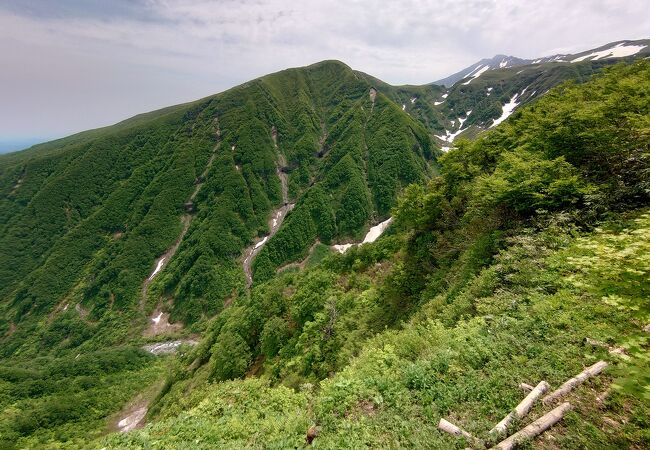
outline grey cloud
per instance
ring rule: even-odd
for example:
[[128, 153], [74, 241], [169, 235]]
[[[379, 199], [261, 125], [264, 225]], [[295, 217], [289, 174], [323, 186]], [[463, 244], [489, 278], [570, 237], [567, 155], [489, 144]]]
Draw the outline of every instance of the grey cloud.
[[115, 122], [133, 114], [208, 95], [272, 71], [328, 59], [340, 59], [352, 66], [392, 83], [425, 83], [448, 75], [484, 57], [500, 53], [529, 57], [584, 49], [620, 39], [649, 37], [645, 0], [630, 0], [623, 3], [611, 0], [539, 1], [495, 0], [424, 0], [374, 1], [342, 0], [293, 2], [284, 0], [151, 0], [129, 1], [74, 0], [13, 2], [0, 0], [0, 53], [4, 58], [0, 81], [0, 137], [61, 134]]

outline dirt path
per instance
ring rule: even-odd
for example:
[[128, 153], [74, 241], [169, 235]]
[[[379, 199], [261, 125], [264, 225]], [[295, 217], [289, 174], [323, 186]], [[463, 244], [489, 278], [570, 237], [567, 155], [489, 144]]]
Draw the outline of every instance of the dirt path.
[[251, 246], [245, 249], [243, 256], [243, 269], [245, 274], [247, 287], [250, 288], [253, 282], [252, 271], [252, 263], [254, 259], [271, 237], [276, 234], [288, 212], [292, 210], [295, 204], [288, 202], [288, 179], [287, 175], [283, 170], [286, 166], [286, 158], [279, 152], [277, 142], [277, 132], [275, 127], [272, 127], [271, 132], [275, 148], [278, 155], [278, 160], [276, 164], [276, 173], [279, 178], [281, 183], [282, 201], [282, 206], [273, 211], [269, 223], [270, 233], [262, 238], [257, 238]]
[[[193, 216], [191, 212], [187, 212], [181, 216], [182, 228], [181, 232], [172, 246], [162, 255], [156, 261], [155, 268], [147, 279], [143, 283], [141, 291], [140, 305], [140, 311], [145, 312], [148, 290], [149, 286], [155, 277], [172, 258], [178, 249], [182, 241], [190, 226]], [[200, 191], [205, 181], [207, 175], [213, 163], [221, 144], [221, 135], [217, 118], [215, 121], [217, 142], [196, 185], [186, 204], [193, 208], [193, 202]]]

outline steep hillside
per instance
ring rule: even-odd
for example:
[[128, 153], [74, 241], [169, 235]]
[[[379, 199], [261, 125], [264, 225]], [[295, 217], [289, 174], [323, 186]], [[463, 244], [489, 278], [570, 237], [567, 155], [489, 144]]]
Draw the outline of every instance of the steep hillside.
[[[225, 302], [246, 292], [243, 264], [238, 260], [246, 247], [264, 240], [266, 245], [252, 267], [267, 279], [279, 265], [303, 257], [316, 240], [326, 243], [359, 236], [372, 222], [386, 216], [402, 186], [428, 177], [434, 152], [426, 130], [342, 63], [327, 62], [306, 68], [288, 70], [253, 81], [217, 96], [133, 118], [116, 126], [87, 132], [0, 158], [0, 187], [3, 193], [0, 208], [0, 280], [3, 315], [0, 321], [4, 356], [54, 348], [64, 351], [92, 340], [106, 344], [118, 342], [132, 333], [134, 324], [143, 328], [151, 312], [169, 312], [172, 321], [189, 325], [218, 313]], [[296, 204], [280, 228], [278, 213]], [[262, 236], [278, 231], [268, 242]]]
[[[562, 397], [574, 409], [544, 437], [535, 441], [534, 448], [643, 448], [649, 445], [647, 392], [650, 381], [647, 325], [650, 320], [648, 275], [650, 175], [648, 168], [650, 63], [642, 61], [633, 65], [613, 67], [586, 84], [561, 86], [474, 142], [465, 142], [440, 159], [440, 175], [425, 185], [411, 184], [394, 210], [395, 227], [376, 243], [353, 248], [297, 273], [288, 273], [253, 288], [249, 297], [237, 301], [210, 324], [202, 342], [182, 358], [148, 413], [152, 423], [138, 432], [110, 436], [95, 445], [110, 448], [212, 448], [304, 447], [309, 443], [319, 448], [466, 448], [469, 442], [436, 429], [441, 417], [456, 423], [489, 446], [505, 436], [487, 432], [524, 397], [519, 385], [548, 381], [552, 390], [600, 359], [608, 363], [605, 371]], [[549, 411], [554, 405], [550, 400], [537, 404], [530, 414], [510, 427], [508, 435]]]

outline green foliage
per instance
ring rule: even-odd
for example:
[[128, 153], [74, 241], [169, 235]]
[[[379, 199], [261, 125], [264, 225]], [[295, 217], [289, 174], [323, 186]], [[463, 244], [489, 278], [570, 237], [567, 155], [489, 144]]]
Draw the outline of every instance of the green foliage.
[[235, 332], [226, 331], [220, 334], [212, 349], [213, 358], [211, 360], [213, 378], [224, 380], [240, 377], [244, 375], [251, 361], [251, 354], [247, 343], [240, 335]]
[[[145, 315], [164, 300], [174, 319], [203, 334], [201, 343], [179, 358], [151, 409], [152, 424], [137, 432], [101, 440], [101, 447], [299, 447], [312, 423], [322, 428], [315, 444], [324, 448], [363, 447], [464, 448], [465, 443], [434, 430], [440, 417], [452, 417], [468, 431], [493, 443], [486, 431], [521, 399], [518, 383], [544, 379], [556, 386], [599, 358], [619, 363], [569, 397], [576, 408], [557, 432], [557, 445], [566, 448], [647, 447], [648, 342], [640, 327], [650, 315], [647, 309], [648, 210], [622, 214], [648, 204], [648, 82], [650, 62], [612, 68], [586, 85], [563, 85], [474, 142], [463, 142], [440, 159], [440, 176], [420, 185], [432, 171], [427, 164], [433, 152], [427, 131], [390, 100], [408, 96], [410, 88], [388, 89], [334, 61], [268, 76], [214, 97], [44, 147], [44, 152], [0, 158], [0, 229], [1, 296], [0, 434], [4, 446], [29, 447], [85, 444], [104, 430], [105, 418], [159, 376], [162, 363], [134, 348], [115, 349], [118, 343], [140, 340]], [[239, 257], [254, 237], [268, 234], [268, 220], [283, 198], [277, 171], [284, 156], [294, 210], [254, 260], [255, 286], [245, 290]], [[393, 213], [396, 226], [376, 243], [354, 247], [343, 255], [330, 254], [326, 246], [340, 239], [360, 238], [368, 222]], [[178, 250], [142, 296], [142, 285], [157, 258], [174, 245], [179, 235]], [[304, 258], [311, 247], [313, 261], [303, 270], [275, 275], [279, 266]], [[583, 345], [587, 337], [625, 348], [623, 356]], [[614, 393], [601, 406], [594, 406], [592, 391], [603, 392], [614, 377]], [[197, 187], [190, 227], [182, 206]], [[626, 425], [604, 433], [604, 415]], [[417, 90], [428, 99], [440, 93], [434, 87]], [[367, 94], [371, 83], [380, 89], [373, 103]], [[602, 232], [591, 228], [608, 218]]]
[[281, 318], [277, 317], [273, 317], [265, 323], [260, 339], [260, 345], [262, 354], [269, 358], [276, 356], [279, 351], [286, 343], [290, 335], [290, 331], [287, 322]]
[[0, 447], [5, 448], [38, 448], [64, 446], [71, 448], [78, 447], [85, 441], [100, 436], [106, 425], [106, 417], [116, 412], [133, 396], [145, 386], [151, 384], [163, 374], [163, 366], [149, 354], [137, 348], [120, 348], [55, 359], [41, 358], [31, 361], [14, 360], [3, 362], [12, 366], [0, 366]]
[[[290, 393], [313, 407], [305, 408], [277, 429], [302, 440], [309, 425], [316, 422], [321, 430], [313, 444], [323, 448], [355, 447], [360, 442], [372, 447], [465, 448], [466, 443], [435, 429], [440, 417], [455, 417], [454, 422], [491, 444], [495, 440], [486, 432], [523, 398], [518, 386], [521, 380], [546, 380], [555, 387], [599, 359], [617, 359], [602, 349], [582, 346], [586, 336], [606, 340], [615, 344], [632, 341], [644, 333], [629, 312], [600, 299], [600, 289], [612, 290], [611, 282], [598, 276], [598, 267], [606, 266], [610, 252], [592, 254], [594, 244], [584, 245], [592, 239], [630, 245], [637, 250], [627, 257], [643, 257], [648, 211], [625, 225], [627, 229], [619, 240], [617, 232], [578, 239], [570, 237], [572, 225], [562, 225], [561, 217], [544, 232], [523, 232], [508, 241], [508, 248], [500, 252], [491, 265], [466, 281], [449, 287], [450, 292], [462, 285], [453, 304], [433, 299], [400, 328], [376, 333], [341, 371], [321, 381], [317, 390], [304, 383], [300, 395], [281, 386], [265, 388], [263, 396], [258, 394], [265, 381], [252, 379], [202, 387], [186, 413], [166, 418], [130, 435], [111, 436], [102, 444], [119, 447], [153, 445], [165, 448], [190, 437], [222, 446], [260, 447], [258, 442], [276, 442], [276, 428], [268, 428], [268, 422], [287, 419], [286, 408], [251, 417], [247, 410], [266, 411], [270, 401], [284, 406], [276, 399]], [[574, 391], [568, 399], [575, 409], [552, 434], [563, 448], [615, 448], [632, 445], [646, 446], [647, 404], [627, 389], [616, 390], [600, 404], [593, 397], [606, 390], [613, 376], [632, 377], [649, 372], [643, 353], [634, 354]], [[327, 300], [322, 319], [317, 316], [306, 327], [320, 329], [331, 320], [333, 309], [338, 313], [333, 328], [340, 330], [347, 317], [357, 319], [357, 310], [345, 311], [344, 302]], [[328, 342], [306, 341], [307, 332], [299, 345], [313, 358], [322, 359]], [[470, 303], [472, 314], [447, 326], [437, 319], [456, 315]], [[221, 437], [234, 418], [245, 424], [236, 433]], [[567, 271], [591, 282], [588, 294], [574, 279], [567, 279]], [[349, 334], [334, 344], [339, 353], [354, 334]], [[591, 255], [589, 263], [574, 254], [580, 248]], [[634, 288], [621, 283], [614, 291], [638, 292]], [[604, 419], [629, 422], [613, 429]], [[354, 304], [373, 300], [364, 294], [355, 296]], [[530, 417], [539, 417], [546, 409], [536, 405]]]
[[211, 386], [210, 394], [199, 404], [181, 417], [162, 422], [146, 434], [136, 433], [109, 436], [100, 444], [108, 448], [136, 449], [150, 446], [156, 448], [178, 448], [182, 447], [202, 449], [218, 448], [227, 449], [256, 448], [297, 448], [304, 445], [306, 431], [310, 424], [309, 419], [303, 414], [308, 405], [306, 396], [283, 387], [270, 388], [262, 380], [251, 379], [243, 381], [220, 383]]
[[[647, 319], [646, 291], [647, 211], [636, 214], [636, 222], [621, 224], [617, 230], [575, 238], [579, 226], [587, 230], [603, 217], [600, 212], [637, 207], [640, 198], [636, 183], [615, 185], [595, 177], [609, 161], [611, 172], [617, 173], [617, 157], [577, 163], [570, 155], [604, 125], [598, 117], [584, 121], [578, 138], [575, 133], [555, 142], [551, 152], [543, 143], [561, 127], [568, 107], [553, 93], [476, 142], [464, 142], [441, 159], [440, 175], [425, 186], [409, 186], [394, 212], [398, 235], [327, 258], [309, 271], [287, 274], [256, 287], [237, 314], [215, 321], [215, 331], [237, 328], [243, 317], [257, 316], [247, 327], [250, 349], [267, 357], [255, 373], [276, 382], [309, 392], [312, 410], [301, 417], [322, 427], [316, 443], [323, 448], [353, 447], [361, 442], [370, 447], [463, 448], [466, 443], [435, 431], [439, 417], [455, 417], [459, 425], [492, 444], [487, 431], [522, 399], [517, 386], [522, 380], [547, 380], [555, 387], [599, 359], [620, 360], [616, 367], [590, 382], [590, 389], [579, 389], [569, 398], [576, 409], [556, 435], [559, 445], [568, 448], [612, 448], [647, 445], [647, 405], [640, 397], [647, 389], [648, 360], [643, 350], [648, 343], [640, 327]], [[576, 116], [582, 108], [599, 109], [584, 97], [608, 99], [629, 83], [637, 83], [648, 74], [648, 62], [614, 68], [589, 85], [563, 87]], [[352, 152], [331, 166], [329, 186], [336, 187], [360, 168]], [[178, 383], [175, 393], [196, 385], [195, 398], [189, 409], [206, 397], [210, 385], [198, 384], [201, 368]], [[586, 337], [625, 347], [627, 353], [617, 357], [600, 348], [584, 347]], [[634, 116], [648, 106], [641, 88], [638, 95], [618, 114]], [[615, 391], [602, 406], [594, 406], [593, 392], [604, 392], [613, 376]], [[627, 425], [614, 430], [602, 420], [604, 415]], [[162, 402], [172, 406], [177, 401], [172, 395]], [[537, 406], [532, 416], [539, 416], [544, 410]], [[632, 133], [643, 134], [643, 124]]]

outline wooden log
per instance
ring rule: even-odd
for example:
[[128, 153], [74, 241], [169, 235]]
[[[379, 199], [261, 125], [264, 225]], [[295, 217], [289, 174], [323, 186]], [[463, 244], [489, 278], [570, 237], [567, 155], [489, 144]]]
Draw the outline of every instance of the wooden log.
[[589, 378], [598, 374], [608, 365], [606, 361], [600, 361], [595, 364], [587, 368], [583, 371], [563, 384], [562, 386], [547, 396], [542, 400], [543, 404], [548, 405], [567, 394], [582, 383]]
[[520, 383], [519, 388], [526, 392], [529, 392], [533, 390], [534, 388], [534, 387], [526, 383]]
[[452, 423], [445, 420], [446, 419], [441, 418], [439, 423], [438, 428], [443, 431], [458, 437], [464, 437], [468, 441], [475, 445], [480, 447], [484, 447], [483, 443], [472, 435], [466, 431], [458, 427]]
[[571, 403], [565, 402], [541, 417], [523, 429], [509, 437], [493, 447], [493, 449], [504, 450], [511, 450], [518, 444], [524, 441], [535, 437], [547, 430], [561, 420], [568, 411], [572, 409]]
[[490, 434], [497, 433], [504, 433], [513, 420], [522, 418], [526, 416], [532, 407], [535, 401], [545, 393], [551, 386], [545, 381], [541, 381], [523, 400], [490, 431]]

